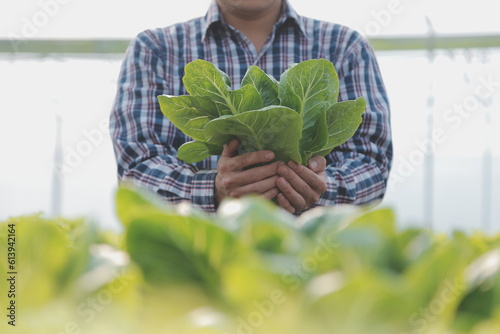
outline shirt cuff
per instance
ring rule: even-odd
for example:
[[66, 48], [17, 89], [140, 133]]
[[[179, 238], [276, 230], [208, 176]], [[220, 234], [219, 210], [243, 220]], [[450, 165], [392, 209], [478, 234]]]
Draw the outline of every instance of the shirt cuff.
[[337, 194], [337, 183], [334, 177], [328, 174], [328, 171], [326, 176], [327, 180], [327, 189], [320, 197], [317, 202], [312, 205], [311, 208], [318, 207], [325, 207], [334, 206], [336, 200]]
[[208, 213], [215, 213], [216, 211], [214, 194], [215, 184], [215, 179], [217, 172], [216, 170], [200, 170], [193, 175], [191, 186], [191, 201], [193, 205], [202, 209]]

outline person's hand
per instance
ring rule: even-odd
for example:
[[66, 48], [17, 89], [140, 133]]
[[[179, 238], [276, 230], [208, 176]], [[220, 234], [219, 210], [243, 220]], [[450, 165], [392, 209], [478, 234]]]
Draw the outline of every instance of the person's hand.
[[232, 140], [229, 144], [225, 146], [217, 167], [217, 174], [215, 180], [215, 198], [217, 206], [225, 197], [232, 197], [236, 198], [249, 194], [259, 194], [266, 198], [271, 200], [278, 195], [277, 181], [278, 177], [277, 170], [280, 162], [276, 162], [262, 166], [247, 168], [257, 164], [268, 163], [276, 157], [272, 151], [263, 151], [251, 152], [238, 155], [238, 148], [239, 144], [238, 140]]
[[292, 213], [299, 213], [304, 211], [317, 201], [327, 189], [325, 167], [326, 169], [326, 161], [324, 157], [316, 156], [309, 160], [307, 167], [299, 164], [293, 161], [288, 162], [288, 164], [281, 163], [278, 169], [278, 173], [280, 176], [276, 182], [281, 192], [277, 197], [279, 205], [283, 208]]

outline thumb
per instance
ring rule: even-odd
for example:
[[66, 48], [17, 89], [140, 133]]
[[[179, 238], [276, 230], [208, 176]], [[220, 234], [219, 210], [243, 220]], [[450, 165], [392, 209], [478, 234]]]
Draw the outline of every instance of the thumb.
[[316, 173], [324, 171], [326, 167], [326, 160], [324, 157], [320, 156], [315, 156], [308, 161], [308, 167]]
[[238, 148], [240, 143], [239, 142], [237, 139], [234, 139], [229, 142], [229, 143], [224, 145], [224, 147], [223, 151], [221, 155], [223, 157], [233, 157], [237, 155], [238, 155]]

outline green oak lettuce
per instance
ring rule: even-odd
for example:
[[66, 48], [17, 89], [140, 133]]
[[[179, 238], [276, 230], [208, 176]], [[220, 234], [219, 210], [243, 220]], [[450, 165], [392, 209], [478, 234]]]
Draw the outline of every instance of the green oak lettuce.
[[328, 154], [331, 150], [348, 140], [355, 132], [361, 123], [366, 104], [363, 96], [355, 100], [338, 102], [339, 80], [333, 64], [325, 59], [315, 59], [294, 64], [283, 73], [279, 82], [256, 66], [250, 66], [242, 80], [240, 89], [231, 90], [229, 77], [212, 63], [204, 60], [196, 60], [186, 65], [183, 82], [189, 95], [177, 96], [159, 95], [158, 99], [162, 113], [185, 134], [193, 139], [180, 147], [178, 151], [178, 158], [188, 163], [198, 162], [212, 155], [221, 154], [224, 145], [234, 138], [240, 140], [240, 153], [251, 152], [259, 150], [270, 150], [276, 154], [276, 160], [288, 161], [292, 160], [304, 164], [313, 156]]

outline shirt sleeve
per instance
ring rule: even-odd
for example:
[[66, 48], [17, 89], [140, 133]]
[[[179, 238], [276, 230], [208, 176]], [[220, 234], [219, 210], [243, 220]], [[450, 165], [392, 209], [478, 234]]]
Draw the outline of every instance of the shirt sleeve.
[[385, 88], [374, 52], [366, 40], [354, 31], [351, 39], [355, 41], [346, 50], [345, 55], [340, 63], [336, 64], [340, 83], [339, 100], [351, 100], [362, 96], [366, 99], [367, 105], [362, 122], [356, 133], [348, 141], [336, 148], [327, 157], [327, 190], [313, 206], [331, 206], [337, 204], [350, 204], [359, 205], [382, 199], [385, 193], [392, 159], [392, 143], [390, 125], [390, 110]]
[[187, 139], [161, 112], [157, 99], [157, 95], [166, 94], [169, 90], [164, 61], [166, 54], [159, 46], [152, 32], [148, 31], [137, 36], [131, 43], [127, 49], [120, 73], [117, 92], [110, 118], [110, 129], [118, 170], [118, 177], [120, 181], [126, 180], [161, 195], [169, 202], [176, 203], [183, 201], [188, 201], [208, 212], [215, 212], [214, 195], [215, 170], [201, 170], [194, 166], [184, 163], [176, 158], [176, 148]]

